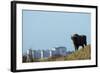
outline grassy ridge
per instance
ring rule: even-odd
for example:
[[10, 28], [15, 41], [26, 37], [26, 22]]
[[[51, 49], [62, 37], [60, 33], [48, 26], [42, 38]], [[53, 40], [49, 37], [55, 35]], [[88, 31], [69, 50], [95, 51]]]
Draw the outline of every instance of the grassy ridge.
[[61, 61], [74, 60], [80, 60], [91, 59], [91, 47], [92, 46], [88, 45], [83, 48], [81, 48], [77, 51], [73, 52], [74, 53], [67, 55], [69, 56], [63, 56], [53, 57], [46, 59], [49, 61]]
[[91, 59], [91, 47], [92, 46], [88, 45], [86, 46], [83, 48], [82, 48], [79, 50], [75, 52], [74, 52], [71, 54], [65, 57], [65, 60], [80, 60]]

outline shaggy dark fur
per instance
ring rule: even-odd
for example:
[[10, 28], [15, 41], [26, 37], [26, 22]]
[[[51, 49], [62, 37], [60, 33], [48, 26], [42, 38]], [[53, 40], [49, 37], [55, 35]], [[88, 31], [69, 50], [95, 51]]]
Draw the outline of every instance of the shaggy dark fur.
[[86, 37], [87, 36], [83, 35], [74, 34], [71, 38], [73, 41], [74, 47], [75, 45], [75, 50], [78, 50], [79, 46], [83, 46], [81, 47], [85, 48], [83, 47], [87, 45]]

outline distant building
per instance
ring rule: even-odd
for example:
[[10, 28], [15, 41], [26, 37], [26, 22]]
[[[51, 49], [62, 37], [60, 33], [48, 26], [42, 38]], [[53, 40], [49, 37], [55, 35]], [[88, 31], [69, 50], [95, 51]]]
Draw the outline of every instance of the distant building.
[[50, 50], [43, 50], [43, 57], [46, 58], [50, 57]]
[[33, 54], [32, 49], [28, 49], [27, 52], [27, 62], [31, 62], [33, 58]]
[[34, 54], [33, 54], [35, 59], [40, 59], [41, 57], [41, 50], [34, 50]]
[[58, 47], [54, 48], [56, 49], [56, 55], [61, 56], [66, 56], [66, 49], [67, 51], [66, 47]]
[[31, 62], [33, 59], [34, 57], [34, 59], [47, 58], [54, 56], [65, 56], [69, 53], [66, 52], [66, 47], [56, 47], [54, 48], [49, 49], [47, 50], [36, 50], [28, 49], [27, 52], [27, 62]]

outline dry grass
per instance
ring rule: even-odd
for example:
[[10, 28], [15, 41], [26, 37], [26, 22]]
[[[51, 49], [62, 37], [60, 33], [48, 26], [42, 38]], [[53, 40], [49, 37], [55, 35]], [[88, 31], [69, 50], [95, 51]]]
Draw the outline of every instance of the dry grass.
[[81, 48], [77, 51], [73, 52], [74, 53], [67, 55], [69, 56], [60, 56], [48, 58], [47, 61], [62, 61], [75, 60], [82, 60], [91, 59], [91, 47], [92, 46], [88, 45], [83, 48]]
[[64, 61], [77, 60], [82, 60], [91, 59], [91, 46], [89, 45], [85, 46], [84, 48], [80, 48], [79, 50], [72, 53], [66, 56], [55, 56], [47, 58], [39, 59], [33, 59], [32, 63], [33, 62], [41, 62], [54, 61]]
[[65, 60], [80, 60], [91, 59], [91, 47], [92, 46], [88, 45], [86, 46], [83, 48], [82, 48], [79, 50], [65, 57]]

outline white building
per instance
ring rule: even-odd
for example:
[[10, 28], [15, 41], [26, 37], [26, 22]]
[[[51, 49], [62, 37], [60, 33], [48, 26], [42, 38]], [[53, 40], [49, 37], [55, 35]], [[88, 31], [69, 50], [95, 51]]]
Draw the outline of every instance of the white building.
[[33, 58], [33, 54], [32, 49], [28, 49], [26, 55], [27, 53], [27, 62], [31, 62]]
[[65, 56], [66, 54], [66, 47], [54, 47], [56, 48], [52, 48], [47, 50], [36, 50], [28, 49], [27, 52], [27, 62], [31, 62], [33, 58], [35, 59], [46, 58], [54, 56]]

